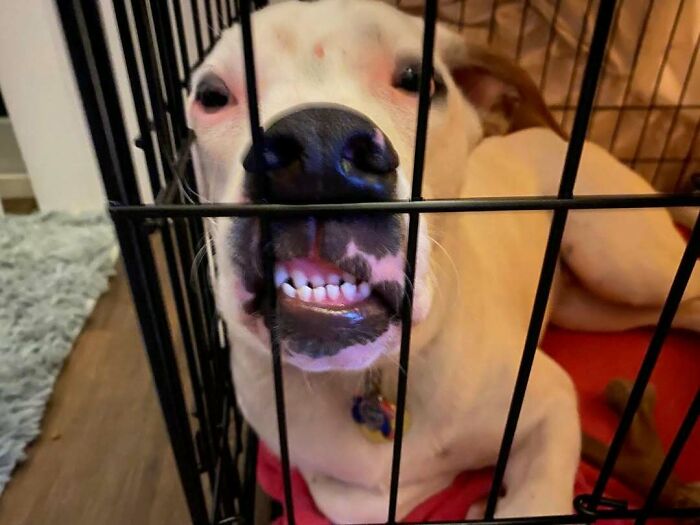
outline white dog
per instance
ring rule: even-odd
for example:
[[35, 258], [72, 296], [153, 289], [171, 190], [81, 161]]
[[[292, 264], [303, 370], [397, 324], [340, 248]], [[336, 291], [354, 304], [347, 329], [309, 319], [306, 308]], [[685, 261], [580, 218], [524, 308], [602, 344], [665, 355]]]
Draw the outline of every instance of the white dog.
[[[208, 201], [241, 203], [256, 201], [267, 182], [271, 200], [285, 203], [350, 202], [408, 198], [411, 183], [423, 22], [375, 1], [326, 0], [316, 3], [282, 3], [253, 14], [253, 25], [260, 112], [265, 131], [267, 175], [256, 175], [250, 140], [240, 28], [229, 29], [194, 76], [188, 119], [196, 133], [200, 191]], [[289, 443], [292, 464], [302, 472], [318, 508], [335, 523], [381, 522], [386, 519], [393, 443], [368, 440], [350, 410], [367, 377], [382, 378], [375, 386], [386, 399], [395, 395], [400, 327], [397, 314], [402, 294], [407, 219], [402, 216], [339, 216], [273, 221], [278, 297], [277, 323], [283, 355]], [[421, 217], [407, 404], [411, 422], [404, 436], [398, 507], [399, 519], [423, 499], [447, 486], [458, 472], [495, 464], [540, 272], [551, 216], [548, 212], [428, 214]], [[511, 84], [490, 70], [498, 67], [448, 31], [438, 28], [423, 195], [427, 198], [556, 194], [567, 144], [552, 130], [537, 126], [503, 136], [483, 137], [505, 130], [551, 124], [544, 109], [520, 103], [527, 95], [514, 77]], [[654, 323], [685, 246], [665, 209], [630, 211], [580, 211], [570, 213], [561, 255], [566, 271], [558, 272], [550, 319], [566, 327], [615, 330]], [[496, 509], [499, 517], [570, 513], [580, 450], [580, 427], [573, 385], [563, 369], [538, 350], [505, 478], [505, 492]], [[218, 307], [226, 321], [233, 349], [232, 366], [240, 408], [265, 444], [279, 452], [268, 331], [261, 312], [262, 279], [258, 220], [240, 218], [215, 220]], [[595, 145], [587, 145], [576, 186], [577, 193], [652, 193], [650, 186]], [[700, 279], [694, 275], [675, 324], [700, 329]]]

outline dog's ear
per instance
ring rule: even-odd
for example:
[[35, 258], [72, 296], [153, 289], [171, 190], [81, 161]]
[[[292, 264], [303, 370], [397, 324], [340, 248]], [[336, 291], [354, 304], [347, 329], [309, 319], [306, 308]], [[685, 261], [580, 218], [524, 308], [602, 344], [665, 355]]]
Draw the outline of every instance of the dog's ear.
[[510, 60], [491, 51], [466, 42], [463, 38], [448, 30], [438, 31], [438, 48], [444, 62], [450, 70], [454, 82], [462, 91], [464, 95], [474, 106], [480, 115], [486, 136], [507, 134], [519, 130], [534, 127], [549, 127], [564, 138], [565, 134], [548, 109], [538, 89], [526, 71]]

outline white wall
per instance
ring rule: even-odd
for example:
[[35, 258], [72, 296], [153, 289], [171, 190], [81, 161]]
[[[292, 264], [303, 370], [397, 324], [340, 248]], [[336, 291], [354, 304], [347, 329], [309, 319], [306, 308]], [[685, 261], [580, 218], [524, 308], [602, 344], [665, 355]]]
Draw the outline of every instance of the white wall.
[[56, 10], [52, 0], [0, 0], [0, 85], [40, 209], [78, 211], [104, 209], [104, 195], [97, 165]]

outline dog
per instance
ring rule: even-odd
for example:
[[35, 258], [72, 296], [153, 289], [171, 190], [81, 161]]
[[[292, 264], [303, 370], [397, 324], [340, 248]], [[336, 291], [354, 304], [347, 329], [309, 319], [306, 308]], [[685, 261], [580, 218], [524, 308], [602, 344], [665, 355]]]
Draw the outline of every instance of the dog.
[[[194, 155], [201, 199], [212, 202], [334, 203], [408, 199], [410, 194], [421, 65], [422, 21], [384, 4], [365, 0], [322, 0], [314, 3], [286, 2], [263, 9], [252, 16], [260, 116], [264, 129], [265, 171], [257, 165], [251, 146], [240, 27], [228, 29], [193, 76], [187, 118], [197, 137]], [[381, 379], [376, 387], [389, 399], [396, 390], [407, 224], [405, 215], [340, 215], [272, 220], [271, 227], [277, 292], [276, 326], [282, 356], [290, 458], [304, 478], [319, 510], [335, 523], [382, 523], [387, 517], [393, 442], [368, 440], [350, 410], [370, 371]], [[551, 211], [433, 214], [420, 216], [407, 401], [410, 423], [404, 434], [397, 517], [402, 518], [419, 502], [450, 484], [457, 472], [495, 465], [529, 321], [551, 220]], [[531, 82], [503, 61], [483, 53], [446, 28], [437, 26], [423, 190], [425, 198], [556, 195], [567, 145]], [[617, 330], [655, 323], [685, 245], [666, 210], [570, 211], [546, 322], [586, 330]], [[580, 459], [581, 434], [576, 395], [570, 377], [550, 358], [538, 349], [504, 480], [504, 492], [496, 507], [496, 517], [570, 514], [572, 508], [574, 479]], [[255, 218], [218, 218], [211, 225], [217, 270], [216, 299], [232, 345], [232, 366], [238, 405], [262, 441], [276, 454], [279, 450], [270, 349], [270, 331], [265, 321], [259, 220]], [[654, 193], [647, 183], [594, 144], [586, 145], [576, 185], [577, 194]], [[694, 273], [674, 325], [700, 330], [700, 279]], [[469, 518], [477, 517], [483, 505], [472, 509]]]

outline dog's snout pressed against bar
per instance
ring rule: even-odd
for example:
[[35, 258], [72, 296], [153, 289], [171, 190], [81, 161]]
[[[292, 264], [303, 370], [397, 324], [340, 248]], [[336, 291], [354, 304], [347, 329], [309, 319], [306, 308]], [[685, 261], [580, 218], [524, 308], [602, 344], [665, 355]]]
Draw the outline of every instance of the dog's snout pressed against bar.
[[[394, 196], [396, 181], [396, 169], [399, 163], [397, 153], [384, 133], [368, 119], [358, 113], [339, 107], [309, 107], [289, 113], [271, 125], [264, 134], [265, 157], [269, 187], [269, 199], [281, 203], [322, 203], [390, 200]], [[253, 153], [249, 150], [243, 162], [246, 172], [246, 192], [252, 201], [260, 200], [263, 183], [259, 170], [255, 170]]]

